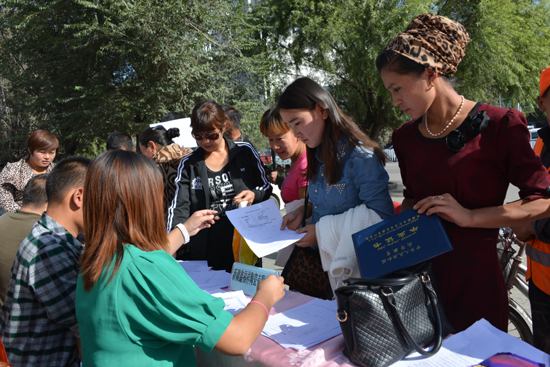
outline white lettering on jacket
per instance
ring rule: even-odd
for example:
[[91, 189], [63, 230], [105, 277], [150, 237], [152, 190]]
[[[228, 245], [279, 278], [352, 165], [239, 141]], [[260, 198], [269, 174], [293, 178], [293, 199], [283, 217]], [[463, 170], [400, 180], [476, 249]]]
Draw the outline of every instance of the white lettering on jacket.
[[191, 186], [193, 190], [204, 190], [203, 187], [202, 181], [200, 177], [197, 177], [193, 178]]

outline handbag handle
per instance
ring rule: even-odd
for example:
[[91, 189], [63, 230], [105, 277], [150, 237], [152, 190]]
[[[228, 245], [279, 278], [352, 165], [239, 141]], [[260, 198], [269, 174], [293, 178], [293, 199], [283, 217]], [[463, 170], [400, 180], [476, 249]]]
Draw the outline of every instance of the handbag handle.
[[380, 287], [389, 287], [394, 286], [405, 285], [411, 283], [415, 278], [414, 274], [410, 273], [406, 273], [400, 278], [379, 278], [375, 279], [353, 278], [349, 278], [341, 283], [346, 286], [351, 285], [358, 285]]
[[388, 305], [388, 308], [391, 312], [401, 332], [410, 345], [420, 354], [426, 356], [431, 356], [438, 352], [442, 345], [442, 323], [440, 314], [437, 305], [437, 297], [435, 291], [432, 286], [429, 276], [425, 271], [421, 275], [422, 286], [426, 289], [431, 303], [436, 321], [435, 324], [435, 343], [433, 347], [430, 351], [426, 351], [423, 349], [415, 342], [406, 329], [397, 311], [395, 298], [392, 292], [384, 293], [381, 288], [381, 294], [382, 301]]
[[306, 226], [306, 218], [308, 209], [309, 193], [309, 189], [308, 191], [309, 186], [310, 185], [306, 186], [306, 192], [304, 200], [304, 212], [302, 221], [301, 226], [302, 228]]

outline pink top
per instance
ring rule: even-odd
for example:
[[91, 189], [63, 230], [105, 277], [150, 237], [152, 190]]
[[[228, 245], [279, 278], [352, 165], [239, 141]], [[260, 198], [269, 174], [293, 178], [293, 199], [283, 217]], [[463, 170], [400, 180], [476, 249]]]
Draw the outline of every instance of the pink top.
[[305, 175], [307, 167], [307, 155], [305, 150], [300, 156], [294, 166], [290, 171], [288, 175], [283, 182], [281, 191], [281, 195], [284, 202], [287, 203], [300, 199], [298, 192], [299, 188], [307, 186], [308, 182], [306, 180]]

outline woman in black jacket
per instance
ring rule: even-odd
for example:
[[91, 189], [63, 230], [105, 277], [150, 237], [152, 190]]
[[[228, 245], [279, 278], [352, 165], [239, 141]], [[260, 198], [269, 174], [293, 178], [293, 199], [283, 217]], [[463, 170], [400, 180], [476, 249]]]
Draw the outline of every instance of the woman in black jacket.
[[236, 208], [240, 202], [245, 202], [249, 205], [267, 200], [270, 196], [272, 189], [258, 154], [249, 143], [232, 141], [226, 137], [231, 135], [231, 124], [221, 106], [212, 101], [204, 101], [194, 107], [191, 117], [191, 126], [199, 147], [196, 151], [181, 160], [176, 177], [176, 194], [168, 212], [168, 230], [173, 229], [177, 223], [182, 223], [197, 210], [206, 209], [216, 210], [220, 218], [211, 228], [202, 231], [190, 241], [192, 260], [206, 260], [213, 269], [230, 271], [234, 260], [232, 249], [232, 242], [234, 229], [224, 212]]

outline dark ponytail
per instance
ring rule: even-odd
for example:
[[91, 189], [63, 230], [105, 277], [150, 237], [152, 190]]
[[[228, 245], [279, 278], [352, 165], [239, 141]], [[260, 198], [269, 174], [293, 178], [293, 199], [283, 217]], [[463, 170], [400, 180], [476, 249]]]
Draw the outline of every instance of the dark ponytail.
[[143, 146], [147, 146], [149, 141], [153, 141], [153, 142], [162, 146], [163, 147], [174, 143], [173, 139], [180, 136], [180, 132], [178, 128], [171, 128], [167, 130], [161, 125], [152, 128], [148, 128], [140, 134], [139, 139], [139, 144]]

